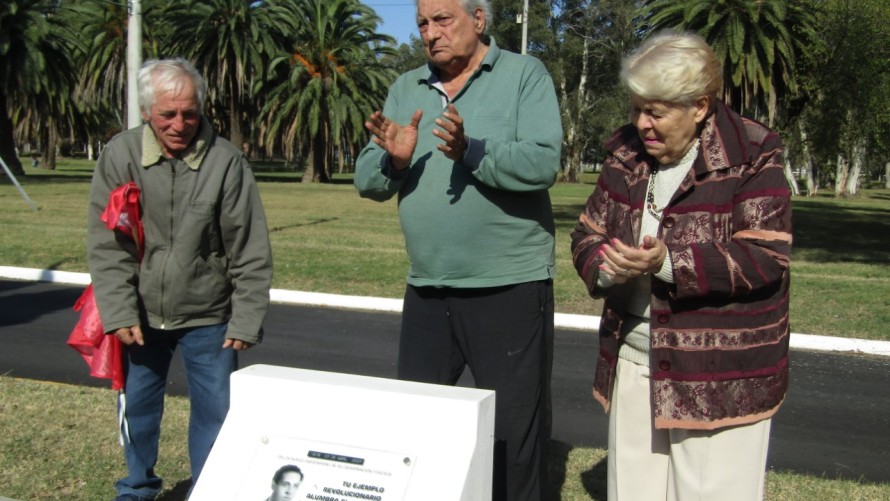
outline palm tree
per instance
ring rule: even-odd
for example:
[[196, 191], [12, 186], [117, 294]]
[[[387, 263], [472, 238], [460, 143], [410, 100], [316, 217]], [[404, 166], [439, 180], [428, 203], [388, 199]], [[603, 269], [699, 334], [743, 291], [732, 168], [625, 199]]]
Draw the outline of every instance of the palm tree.
[[311, 158], [304, 177], [304, 181], [329, 182], [335, 150], [345, 142], [354, 143], [364, 136], [363, 122], [370, 113], [381, 106], [389, 85], [395, 77], [395, 72], [381, 64], [381, 57], [394, 55], [392, 37], [374, 32], [381, 19], [372, 10], [356, 0], [283, 0], [280, 4], [289, 8], [300, 23], [287, 54], [273, 60], [271, 67], [278, 77], [266, 85], [265, 104], [260, 115], [265, 126], [264, 141], [267, 149], [273, 150], [281, 135], [286, 156], [290, 161], [298, 150]]
[[395, 69], [398, 74], [403, 73], [421, 66], [428, 62], [423, 43], [420, 37], [410, 34], [408, 43], [402, 43], [396, 50], [394, 56], [385, 58], [384, 62]]
[[78, 88], [78, 97], [84, 102], [93, 103], [97, 106], [102, 105], [115, 115], [119, 129], [126, 125], [125, 111], [127, 81], [126, 70], [126, 45], [127, 13], [126, 4], [106, 3], [99, 0], [90, 0], [83, 4], [93, 12], [79, 19], [84, 40], [89, 46], [81, 65], [82, 70], [79, 75]]
[[221, 133], [239, 147], [243, 141], [242, 125], [246, 122], [246, 110], [252, 101], [251, 90], [264, 79], [266, 69], [271, 58], [280, 52], [285, 45], [284, 34], [297, 29], [296, 21], [288, 10], [271, 2], [251, 2], [243, 0], [191, 0], [186, 2], [172, 2], [164, 12], [164, 22], [169, 28], [168, 48], [171, 52], [192, 60], [208, 81], [209, 115], [214, 118]]
[[70, 92], [73, 87], [73, 57], [78, 47], [77, 38], [64, 17], [57, 15], [55, 3], [38, 0], [13, 0], [0, 4], [0, 83], [0, 155], [14, 173], [25, 175], [16, 153], [14, 123], [27, 119], [38, 120], [45, 154], [48, 149], [55, 148], [55, 139], [63, 123], [72, 116], [73, 110], [70, 99]]
[[752, 111], [757, 117], [765, 108], [769, 124], [773, 125], [776, 117], [778, 96], [793, 89], [796, 84], [796, 60], [806, 54], [804, 50], [816, 36], [815, 19], [811, 8], [807, 8], [798, 0], [654, 0], [647, 5], [651, 30], [673, 28], [698, 32], [708, 41], [724, 64], [724, 101], [738, 111]]
[[[114, 123], [110, 130], [121, 130], [127, 125], [127, 47], [128, 11], [126, 3], [117, 3], [104, 0], [81, 0], [78, 4], [79, 8], [74, 21], [79, 28], [83, 40], [87, 47], [83, 58], [78, 65], [81, 70], [78, 77], [77, 98], [85, 105], [89, 105], [90, 112], [101, 115], [104, 123], [106, 117], [113, 117]], [[155, 22], [159, 9], [160, 0], [142, 0], [143, 57], [156, 57], [157, 47], [153, 26], [164, 24]], [[88, 134], [109, 132], [89, 130]]]

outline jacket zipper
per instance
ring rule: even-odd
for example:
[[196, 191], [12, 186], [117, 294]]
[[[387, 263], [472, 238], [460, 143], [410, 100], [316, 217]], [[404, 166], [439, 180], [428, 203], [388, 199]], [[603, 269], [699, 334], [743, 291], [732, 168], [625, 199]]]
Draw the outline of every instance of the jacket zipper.
[[175, 216], [175, 184], [176, 176], [175, 169], [176, 167], [174, 159], [168, 159], [171, 171], [170, 196], [170, 206], [168, 236], [168, 251], [164, 259], [164, 263], [162, 269], [162, 273], [160, 297], [160, 306], [162, 323], [160, 327], [163, 331], [166, 325], [165, 300], [165, 292], [167, 265], [173, 250], [173, 236]]

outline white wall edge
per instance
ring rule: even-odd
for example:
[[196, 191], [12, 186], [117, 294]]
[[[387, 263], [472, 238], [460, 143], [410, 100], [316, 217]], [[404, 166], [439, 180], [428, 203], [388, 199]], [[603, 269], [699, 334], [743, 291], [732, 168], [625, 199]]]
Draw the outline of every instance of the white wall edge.
[[[402, 299], [396, 299], [329, 294], [325, 293], [294, 291], [273, 288], [270, 292], [270, 299], [277, 303], [398, 313], [402, 312]], [[890, 356], [890, 341], [881, 341], [792, 333], [790, 341], [790, 348], [821, 351], [848, 352], [886, 356]], [[87, 286], [90, 282], [89, 274], [83, 273], [4, 266], [0, 266], [0, 278]], [[600, 316], [555, 313], [555, 327], [560, 328], [590, 331], [593, 336], [599, 326]]]

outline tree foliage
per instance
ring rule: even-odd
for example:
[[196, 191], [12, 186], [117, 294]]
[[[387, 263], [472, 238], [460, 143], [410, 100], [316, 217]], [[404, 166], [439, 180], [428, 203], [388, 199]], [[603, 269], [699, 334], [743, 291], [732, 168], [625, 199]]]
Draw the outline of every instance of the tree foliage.
[[393, 54], [394, 39], [375, 32], [380, 20], [373, 10], [354, 0], [290, 0], [283, 3], [295, 18], [303, 21], [290, 40], [287, 53], [272, 60], [268, 69], [273, 78], [263, 88], [265, 102], [259, 117], [265, 126], [264, 144], [271, 149], [281, 139], [286, 155], [291, 159], [297, 151], [306, 155], [310, 160], [304, 179], [324, 182], [330, 179], [335, 152], [345, 153], [341, 147], [344, 142], [355, 145], [365, 134], [363, 124], [366, 117], [374, 110], [380, 108], [389, 85], [395, 77], [394, 71], [384, 66], [381, 61], [383, 56]]
[[[890, 110], [890, 5], [882, 0], [529, 0], [527, 53], [541, 59], [551, 72], [559, 99], [564, 132], [562, 180], [577, 181], [580, 170], [603, 159], [602, 142], [627, 119], [626, 96], [617, 79], [621, 59], [655, 29], [672, 28], [697, 31], [708, 40], [725, 63], [725, 100], [743, 114], [766, 121], [784, 135], [790, 157], [797, 165], [809, 165], [808, 191], [824, 185], [843, 185], [845, 193], [855, 192], [859, 171], [874, 177], [890, 155]], [[362, 124], [370, 112], [381, 107], [394, 76], [425, 63], [422, 41], [415, 36], [397, 48], [391, 38], [377, 32], [380, 18], [359, 0], [185, 0], [181, 2], [142, 0], [143, 57], [182, 56], [192, 60], [210, 83], [206, 112], [222, 134], [239, 145], [243, 138], [265, 155], [282, 156], [293, 162], [307, 160], [306, 180], [328, 181], [334, 167], [344, 168], [368, 139]], [[0, 156], [21, 175], [22, 169], [14, 150], [17, 144], [39, 145], [45, 165], [51, 166], [56, 145], [73, 140], [98, 144], [125, 125], [127, 10], [124, 3], [104, 0], [10, 0], [0, 3]], [[522, 52], [522, 0], [491, 0], [493, 20], [489, 30], [501, 48]]]
[[[564, 133], [562, 181], [575, 182], [584, 165], [594, 163], [603, 158], [601, 144], [608, 134], [626, 120], [626, 99], [623, 92], [618, 86], [618, 67], [621, 57], [638, 44], [640, 39], [638, 25], [641, 2], [633, 0], [592, 1], [588, 0], [529, 0], [528, 53], [540, 58], [551, 72], [560, 103]], [[516, 51], [521, 51], [521, 25], [515, 21], [522, 9], [522, 0], [493, 0], [495, 22], [492, 30], [499, 46]]]
[[890, 127], [890, 111], [886, 108], [890, 98], [890, 6], [882, 0], [835, 0], [825, 2], [821, 15], [821, 35], [824, 45], [819, 53], [819, 64], [815, 65], [810, 76], [813, 95], [804, 112], [802, 128], [806, 131], [816, 170], [815, 175], [822, 185], [834, 182], [840, 195], [846, 192], [845, 185], [855, 189], [855, 181], [849, 183], [842, 165], [862, 154], [862, 170], [879, 174], [890, 153], [887, 131]]
[[221, 134], [240, 147], [244, 141], [242, 131], [249, 119], [248, 111], [253, 111], [254, 98], [250, 90], [264, 81], [269, 61], [277, 56], [287, 40], [286, 33], [296, 31], [301, 24], [288, 7], [274, 2], [247, 2], [243, 0], [190, 0], [183, 2], [170, 2], [162, 13], [162, 24], [168, 27], [165, 38], [167, 54], [183, 56], [192, 61], [208, 81], [209, 116], [214, 117], [216, 126]]
[[394, 55], [382, 59], [383, 64], [394, 69], [397, 74], [401, 74], [413, 69], [420, 67], [427, 63], [427, 59], [422, 40], [413, 34], [409, 36], [409, 43], [402, 43], [396, 50]]
[[751, 0], [654, 0], [647, 5], [648, 21], [651, 30], [670, 28], [697, 32], [708, 41], [724, 65], [724, 102], [739, 112], [753, 115], [756, 119], [764, 115], [771, 126], [775, 124], [778, 96], [795, 91], [797, 61], [817, 39], [815, 18], [812, 6], [805, 8], [800, 2], [780, 0], [761, 1]]
[[[108, 139], [111, 133], [125, 129], [128, 122], [127, 111], [127, 68], [126, 64], [127, 50], [128, 11], [127, 5], [100, 0], [83, 0], [71, 3], [66, 11], [77, 28], [85, 46], [84, 54], [77, 62], [77, 84], [74, 98], [85, 107], [85, 113], [94, 116], [99, 130], [90, 130], [91, 135], [97, 133], [103, 139]], [[143, 36], [142, 53], [144, 58], [157, 57], [158, 41], [154, 27], [162, 25], [158, 18], [163, 2], [159, 0], [142, 0]]]
[[60, 15], [57, 3], [41, 0], [11, 0], [0, 4], [0, 155], [13, 172], [20, 175], [25, 174], [15, 152], [14, 129], [18, 127], [28, 132], [41, 142], [44, 164], [54, 168], [55, 147], [63, 127], [71, 124], [76, 118], [76, 111], [69, 96], [74, 84], [75, 70], [72, 57], [84, 48], [68, 16]]

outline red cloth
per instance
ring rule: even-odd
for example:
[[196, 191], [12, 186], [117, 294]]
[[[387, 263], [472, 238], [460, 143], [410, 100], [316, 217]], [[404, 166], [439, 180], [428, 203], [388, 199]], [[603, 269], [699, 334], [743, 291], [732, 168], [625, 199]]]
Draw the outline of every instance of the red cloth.
[[84, 291], [74, 306], [74, 311], [80, 312], [80, 317], [66, 343], [80, 353], [90, 368], [90, 376], [112, 380], [112, 389], [117, 390], [124, 389], [124, 379], [121, 342], [115, 335], [105, 335], [95, 300], [91, 283]]
[[[94, 296], [92, 284], [89, 284], [75, 304], [73, 310], [80, 313], [80, 318], [68, 338], [67, 344], [80, 353], [90, 368], [90, 376], [112, 380], [112, 389], [119, 390], [124, 388], [123, 356], [121, 342], [116, 336], [105, 334]], [[140, 191], [136, 183], [130, 182], [114, 190], [109, 197], [109, 202], [101, 217], [109, 230], [121, 232], [136, 242], [140, 262], [142, 257], [144, 237], [139, 206]]]

